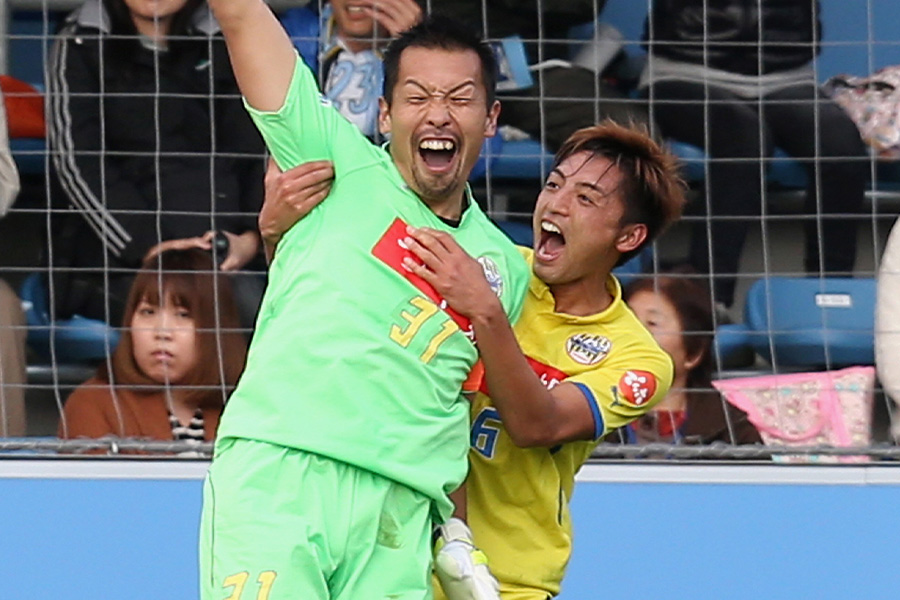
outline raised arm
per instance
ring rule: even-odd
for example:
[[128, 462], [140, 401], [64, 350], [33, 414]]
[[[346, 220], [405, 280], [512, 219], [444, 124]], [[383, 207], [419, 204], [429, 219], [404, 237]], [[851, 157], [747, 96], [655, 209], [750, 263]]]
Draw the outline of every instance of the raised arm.
[[283, 105], [295, 66], [295, 51], [283, 27], [263, 0], [209, 0], [209, 4], [223, 32], [236, 78], [243, 95], [251, 106], [262, 111], [276, 111]]

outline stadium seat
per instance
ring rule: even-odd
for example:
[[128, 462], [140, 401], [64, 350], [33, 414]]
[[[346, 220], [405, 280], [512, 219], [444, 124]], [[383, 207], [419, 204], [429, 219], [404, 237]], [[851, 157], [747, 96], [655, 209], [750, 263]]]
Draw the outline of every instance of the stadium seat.
[[473, 179], [478, 179], [486, 175], [492, 179], [515, 180], [533, 180], [538, 182], [548, 174], [553, 162], [553, 155], [542, 146], [538, 141], [530, 139], [515, 141], [503, 140], [498, 136], [491, 138], [489, 166], [485, 169], [473, 169]]
[[41, 274], [35, 273], [28, 276], [21, 286], [20, 293], [28, 327], [27, 344], [43, 360], [65, 363], [78, 363], [95, 362], [103, 359], [116, 347], [120, 336], [119, 332], [101, 321], [90, 319], [77, 315], [65, 320], [51, 321], [46, 288]]
[[757, 280], [748, 291], [745, 302], [745, 322], [749, 330], [750, 342], [758, 354], [777, 367], [832, 367], [874, 364], [874, 311], [876, 286], [874, 278], [814, 278], [770, 277]]
[[652, 245], [645, 246], [643, 250], [623, 264], [613, 269], [613, 273], [620, 281], [623, 285], [627, 285], [631, 281], [651, 271], [653, 263], [653, 254], [654, 250]]
[[533, 239], [533, 231], [530, 223], [524, 223], [519, 221], [497, 220], [496, 224], [515, 244], [521, 246], [532, 247]]
[[717, 326], [713, 341], [713, 354], [715, 368], [719, 370], [747, 367], [754, 363], [754, 349], [751, 343], [752, 333], [745, 323], [727, 323]]
[[490, 168], [492, 169], [497, 156], [500, 152], [503, 144], [503, 141], [499, 134], [489, 138], [485, 138], [478, 159], [471, 172], [469, 178], [470, 181], [476, 181], [484, 178]]
[[10, 140], [10, 149], [18, 170], [22, 175], [42, 175], [45, 171], [46, 145], [44, 139], [30, 138], [15, 138]]
[[[40, 10], [15, 10], [10, 13], [8, 52], [9, 74], [32, 85], [40, 91], [44, 91], [44, 60], [48, 56], [53, 37], [52, 32], [57, 29], [57, 24], [65, 11], [53, 11], [46, 13]], [[44, 138], [15, 138], [10, 140], [11, 151], [19, 172], [24, 175], [41, 175], [45, 173], [47, 149]]]
[[[767, 167], [767, 178], [769, 183], [790, 189], [801, 189], [806, 187], [806, 173], [803, 167], [795, 161], [781, 149], [776, 149], [775, 153]], [[696, 146], [675, 140], [668, 140], [667, 144], [671, 151], [680, 159], [683, 168], [682, 172], [687, 182], [692, 184], [701, 183], [705, 180], [705, 163], [708, 159], [704, 151]]]

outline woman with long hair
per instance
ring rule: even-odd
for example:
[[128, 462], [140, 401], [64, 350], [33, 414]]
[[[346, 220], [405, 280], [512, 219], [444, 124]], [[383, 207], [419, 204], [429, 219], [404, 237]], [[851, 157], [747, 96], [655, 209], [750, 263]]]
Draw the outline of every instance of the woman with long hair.
[[248, 343], [241, 332], [229, 279], [214, 270], [209, 253], [198, 249], [165, 251], [151, 258], [137, 275], [127, 301], [121, 339], [107, 364], [101, 365], [96, 375], [76, 389], [66, 401], [58, 435], [63, 438], [97, 438], [108, 437], [211, 441], [214, 437], [225, 399], [235, 385], [244, 365]]

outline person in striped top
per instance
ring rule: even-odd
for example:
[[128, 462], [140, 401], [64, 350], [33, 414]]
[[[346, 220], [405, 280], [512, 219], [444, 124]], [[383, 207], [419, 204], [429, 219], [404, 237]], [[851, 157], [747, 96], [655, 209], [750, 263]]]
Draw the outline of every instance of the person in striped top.
[[197, 249], [165, 251], [149, 259], [137, 276], [127, 301], [121, 339], [108, 364], [104, 362], [93, 377], [77, 388], [66, 401], [58, 433], [61, 438], [101, 438], [105, 437], [208, 441], [214, 438], [226, 396], [234, 386], [243, 367], [247, 348], [246, 338], [241, 332], [230, 281], [214, 271], [210, 253]]

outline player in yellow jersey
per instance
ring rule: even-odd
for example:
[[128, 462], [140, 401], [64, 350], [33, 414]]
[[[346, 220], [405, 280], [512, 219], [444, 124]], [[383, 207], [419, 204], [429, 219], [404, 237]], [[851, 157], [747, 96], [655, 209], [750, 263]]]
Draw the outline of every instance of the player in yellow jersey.
[[[456, 311], [471, 318], [486, 373], [482, 388], [472, 402], [470, 470], [464, 494], [457, 494], [457, 515], [466, 518], [499, 581], [503, 600], [544, 600], [557, 595], [572, 549], [572, 529], [568, 509], [576, 473], [604, 434], [637, 418], [666, 395], [674, 370], [670, 359], [622, 300], [620, 285], [610, 270], [637, 254], [680, 215], [685, 196], [674, 158], [641, 131], [608, 122], [575, 132], [561, 148], [534, 211], [534, 251], [522, 249], [534, 271], [519, 320], [511, 328], [491, 293], [482, 269], [450, 237], [431, 229], [412, 229], [406, 242], [425, 263], [407, 262], [406, 267], [432, 284]], [[266, 202], [273, 209], [277, 204], [271, 186]], [[287, 198], [303, 194], [285, 183]]]
[[561, 148], [534, 210], [534, 251], [524, 251], [534, 271], [519, 321], [511, 327], [494, 299], [477, 263], [462, 251], [449, 236], [434, 230], [412, 230], [406, 242], [425, 263], [406, 266], [436, 287], [455, 310], [471, 318], [486, 373], [483, 387], [472, 403], [470, 471], [466, 486], [465, 512], [476, 543], [487, 556], [504, 600], [544, 600], [557, 595], [572, 548], [572, 528], [568, 511], [575, 475], [604, 434], [637, 418], [665, 395], [673, 379], [673, 363], [622, 300], [620, 284], [610, 271], [639, 252], [680, 215], [685, 198], [674, 158], [640, 131], [608, 122], [575, 132]]

